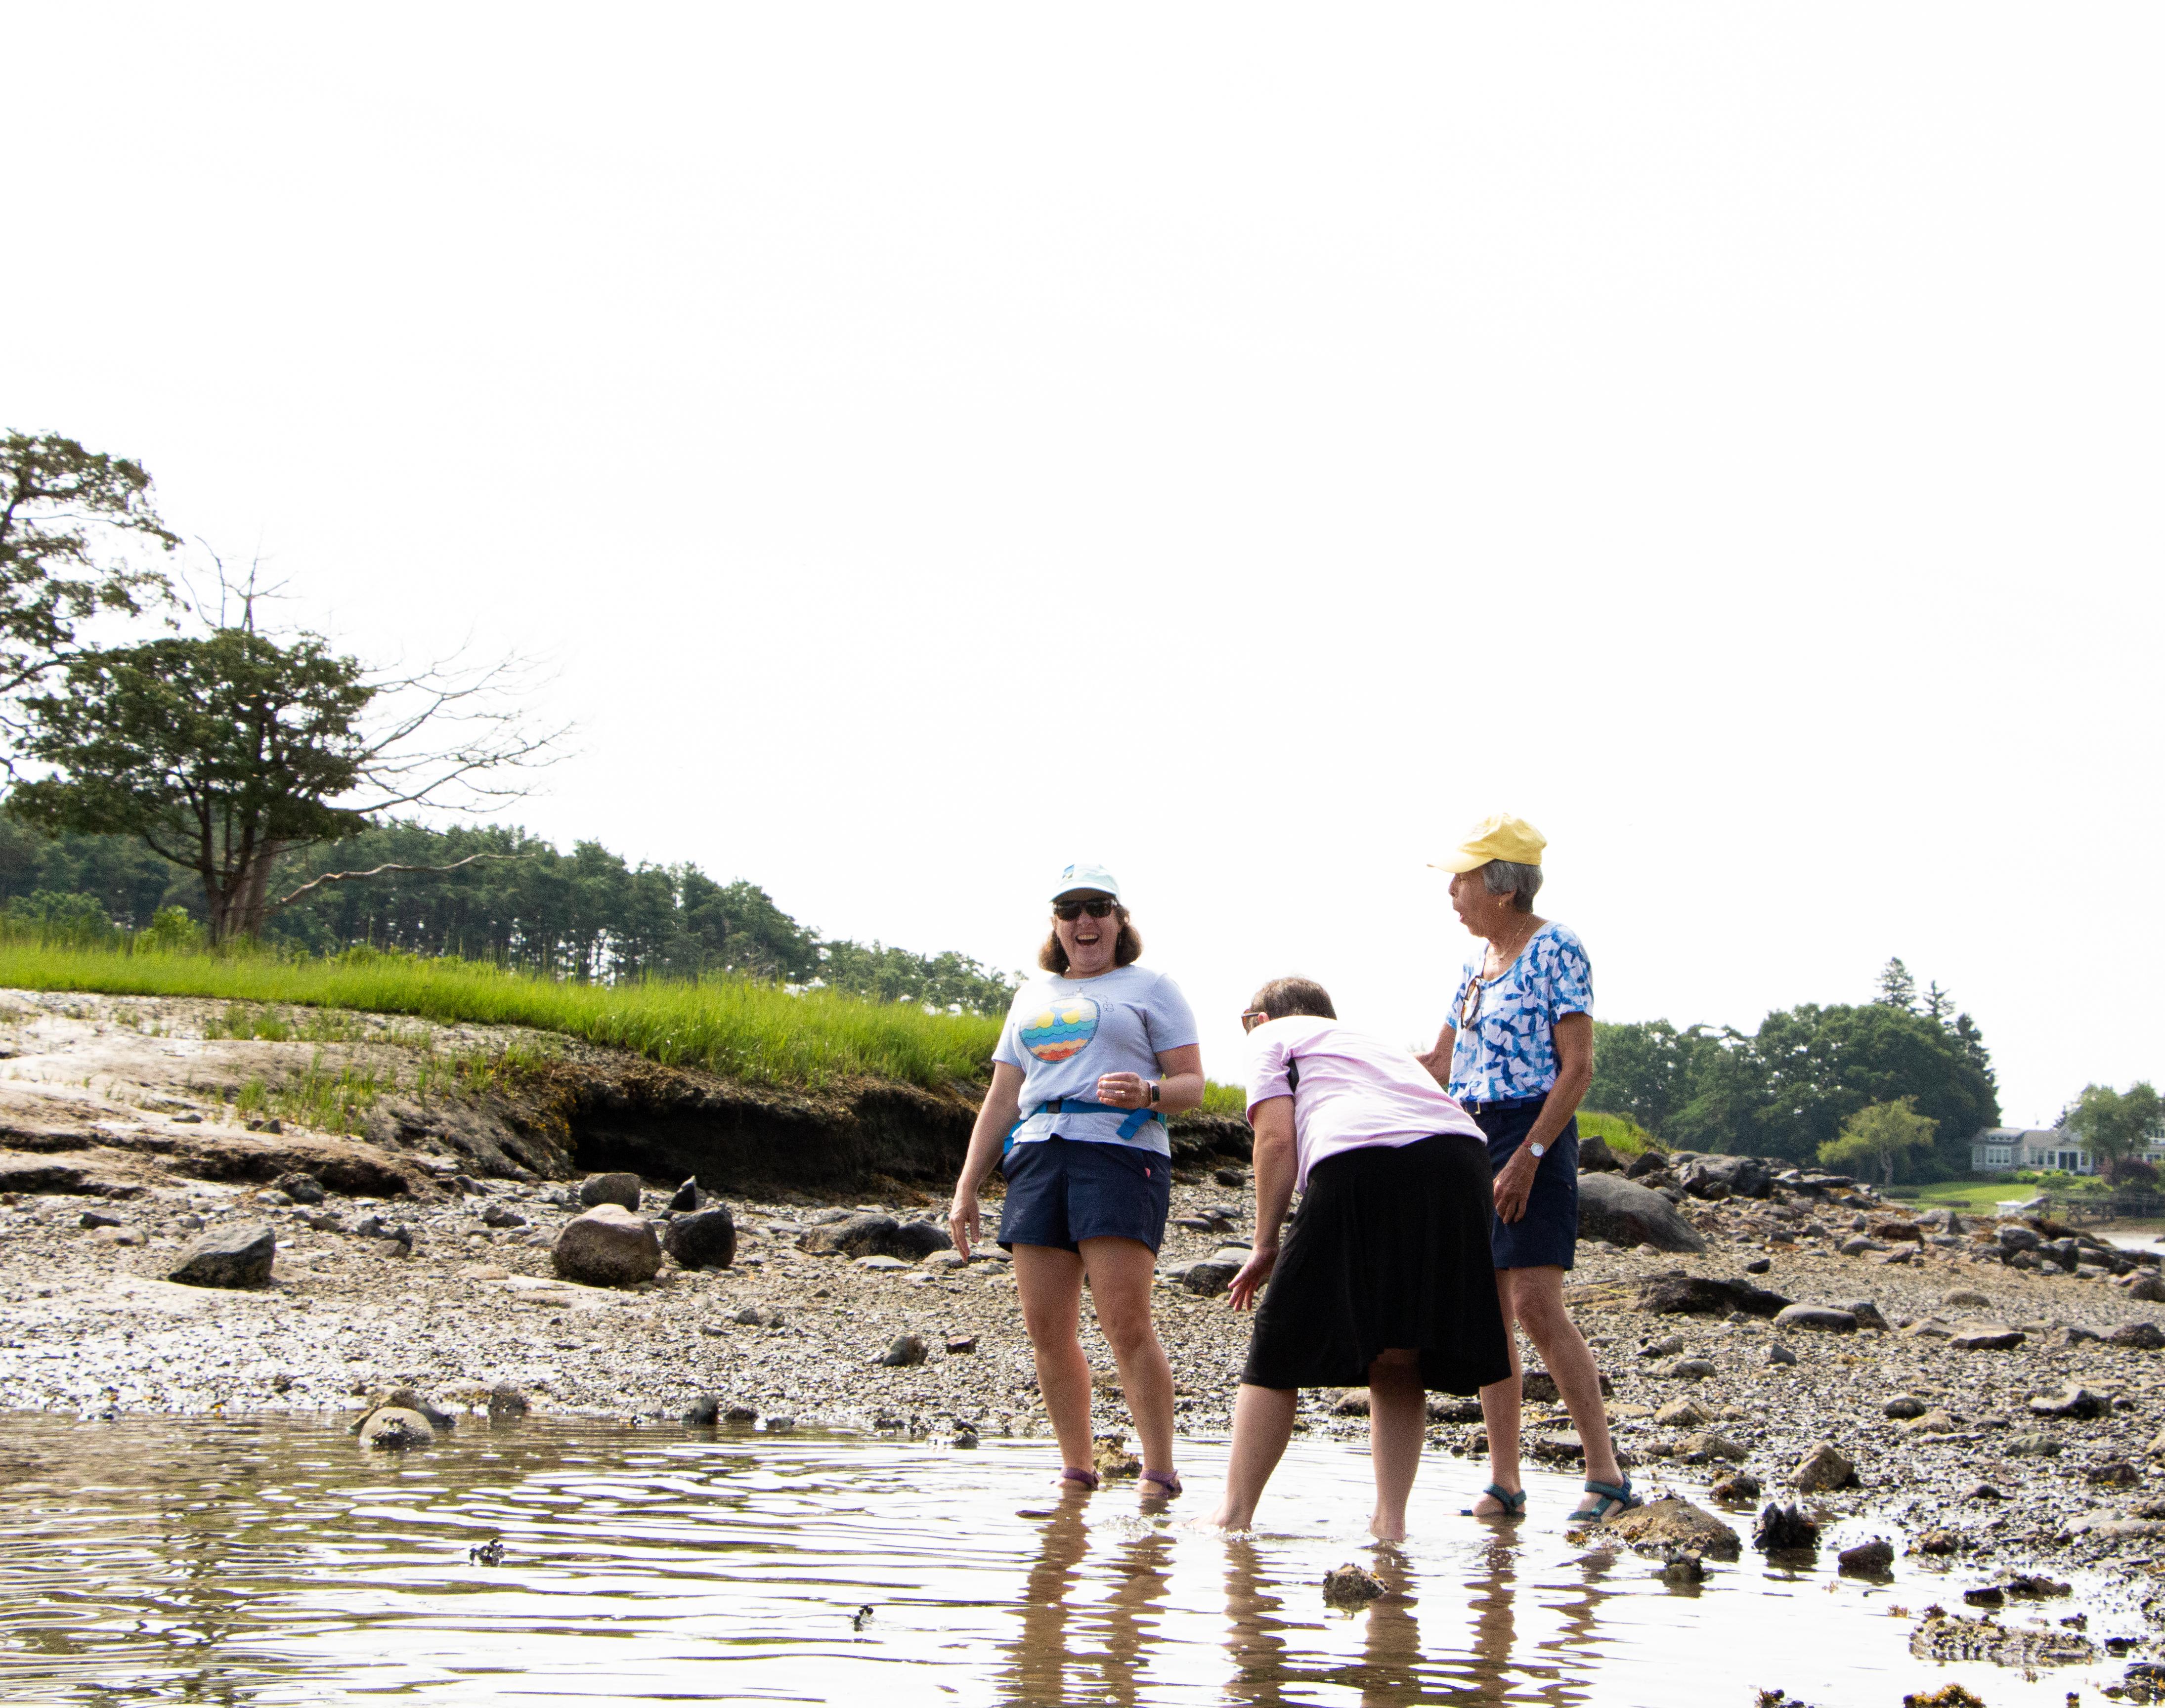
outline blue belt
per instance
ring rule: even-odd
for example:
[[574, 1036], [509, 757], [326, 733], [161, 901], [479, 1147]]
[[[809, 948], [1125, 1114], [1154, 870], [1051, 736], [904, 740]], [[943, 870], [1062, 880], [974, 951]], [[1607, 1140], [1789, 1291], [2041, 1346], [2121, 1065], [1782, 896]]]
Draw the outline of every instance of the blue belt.
[[1483, 1101], [1462, 1100], [1462, 1106], [1470, 1113], [1478, 1113], [1488, 1111], [1512, 1110], [1539, 1104], [1545, 1101], [1547, 1092], [1544, 1091], [1530, 1096]]
[[1068, 1098], [1049, 1100], [1023, 1116], [1010, 1128], [1003, 1145], [1003, 1154], [1012, 1148], [1015, 1134], [1026, 1122], [1042, 1113], [1089, 1112], [1119, 1115], [1125, 1117], [1117, 1130], [1117, 1138], [1123, 1142], [1131, 1141], [1145, 1124], [1154, 1120], [1163, 1125], [1164, 1117], [1158, 1110], [1148, 1106], [1128, 1111], [1089, 1100]]

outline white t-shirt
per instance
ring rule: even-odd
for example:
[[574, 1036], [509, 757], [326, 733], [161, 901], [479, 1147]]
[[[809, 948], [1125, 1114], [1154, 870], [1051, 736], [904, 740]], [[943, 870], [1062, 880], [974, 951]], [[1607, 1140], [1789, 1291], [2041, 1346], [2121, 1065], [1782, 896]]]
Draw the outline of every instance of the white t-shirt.
[[1168, 977], [1133, 964], [1087, 980], [1045, 975], [1023, 985], [1012, 1003], [993, 1059], [1023, 1069], [1025, 1079], [1019, 1101], [1025, 1118], [1012, 1137], [1015, 1144], [1056, 1137], [1091, 1142], [1126, 1143], [1169, 1155], [1166, 1127], [1161, 1120], [1146, 1119], [1126, 1141], [1118, 1134], [1127, 1112], [1031, 1112], [1047, 1101], [1073, 1098], [1094, 1101], [1099, 1075], [1122, 1071], [1159, 1078], [1157, 1054], [1199, 1042], [1192, 1010], [1177, 985]]
[[[1293, 1097], [1298, 1161], [1297, 1188], [1304, 1191], [1311, 1168], [1327, 1158], [1367, 1145], [1403, 1146], [1437, 1134], [1458, 1133], [1481, 1139], [1481, 1128], [1409, 1051], [1322, 1017], [1292, 1016], [1261, 1023], [1250, 1035], [1251, 1056], [1248, 1085], [1248, 1112], [1251, 1121], [1257, 1104], [1276, 1096]], [[1287, 1070], [1289, 1061], [1298, 1065], [1298, 1087]]]

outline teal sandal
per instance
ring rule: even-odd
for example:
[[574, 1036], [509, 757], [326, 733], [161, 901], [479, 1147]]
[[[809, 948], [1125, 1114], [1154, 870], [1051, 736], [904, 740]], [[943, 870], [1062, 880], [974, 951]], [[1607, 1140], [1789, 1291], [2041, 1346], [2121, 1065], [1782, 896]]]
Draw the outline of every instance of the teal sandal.
[[1597, 1497], [1591, 1506], [1583, 1506], [1571, 1514], [1566, 1522], [1572, 1524], [1588, 1524], [1603, 1521], [1621, 1512], [1643, 1506], [1645, 1500], [1633, 1492], [1628, 1474], [1617, 1485], [1590, 1479], [1583, 1484], [1585, 1493]]
[[1462, 1516], [1473, 1516], [1498, 1519], [1517, 1519], [1524, 1516], [1528, 1496], [1526, 1490], [1507, 1491], [1493, 1482], [1483, 1488], [1483, 1494], [1497, 1500], [1505, 1509], [1498, 1514], [1476, 1515], [1472, 1508], [1462, 1509]]

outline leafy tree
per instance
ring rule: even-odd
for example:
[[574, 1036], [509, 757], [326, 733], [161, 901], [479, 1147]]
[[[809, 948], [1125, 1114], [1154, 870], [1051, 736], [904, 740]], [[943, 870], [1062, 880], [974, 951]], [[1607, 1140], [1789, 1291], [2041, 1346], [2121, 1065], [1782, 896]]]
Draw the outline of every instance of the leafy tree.
[[11, 700], [71, 654], [78, 625], [104, 610], [134, 614], [166, 590], [162, 575], [129, 563], [127, 552], [146, 544], [163, 554], [180, 543], [159, 518], [150, 501], [150, 479], [139, 463], [94, 452], [61, 435], [8, 433], [0, 436], [0, 701]]
[[1904, 1154], [1931, 1144], [1938, 1123], [1918, 1113], [1915, 1096], [1904, 1096], [1894, 1101], [1871, 1104], [1846, 1117], [1837, 1137], [1819, 1146], [1819, 1160], [1833, 1166], [1867, 1163], [1878, 1167], [1883, 1184], [1893, 1184], [1896, 1163]]
[[2124, 1093], [2105, 1085], [2089, 1085], [2062, 1116], [2061, 1125], [2081, 1141], [2108, 1168], [2133, 1156], [2157, 1135], [2165, 1122], [2165, 1106], [2150, 1083], [2138, 1080]]
[[1916, 1012], [1917, 997], [1914, 978], [1900, 958], [1891, 958], [1878, 980], [1880, 995], [1874, 1000], [1881, 1004], [1908, 1012]]

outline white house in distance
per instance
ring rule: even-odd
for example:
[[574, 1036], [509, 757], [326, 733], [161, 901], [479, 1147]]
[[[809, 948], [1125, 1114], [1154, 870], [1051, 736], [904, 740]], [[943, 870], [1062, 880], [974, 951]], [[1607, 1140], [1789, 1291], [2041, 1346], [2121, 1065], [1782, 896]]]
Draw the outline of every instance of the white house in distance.
[[[2057, 1169], [2079, 1175], [2091, 1175], [2097, 1171], [2088, 1146], [2063, 1129], [2023, 1129], [1994, 1128], [1980, 1130], [1971, 1140], [1971, 1169], [1977, 1173], [2015, 1169]], [[2146, 1143], [2141, 1154], [2145, 1161], [2165, 1164], [2165, 1138]]]

